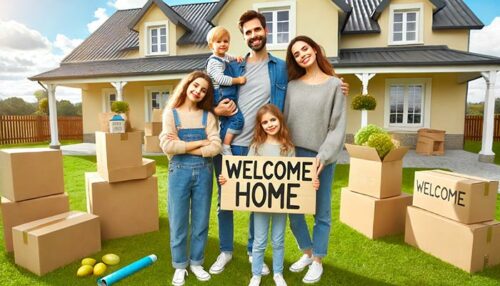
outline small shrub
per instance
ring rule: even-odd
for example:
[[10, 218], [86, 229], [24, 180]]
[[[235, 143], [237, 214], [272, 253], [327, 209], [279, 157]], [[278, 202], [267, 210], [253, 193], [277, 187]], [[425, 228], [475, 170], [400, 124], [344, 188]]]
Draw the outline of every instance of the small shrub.
[[357, 110], [373, 110], [376, 108], [377, 102], [376, 104], [376, 100], [373, 96], [367, 95], [359, 95], [354, 97], [351, 105], [352, 109]]
[[111, 106], [111, 111], [115, 112], [116, 113], [125, 113], [129, 111], [129, 105], [127, 102], [123, 101], [114, 101]]
[[386, 154], [390, 151], [395, 148], [394, 144], [390, 135], [388, 134], [381, 133], [377, 133], [371, 135], [366, 143], [367, 146], [375, 148], [380, 158], [384, 158]]
[[368, 124], [368, 125], [360, 129], [355, 135], [355, 144], [358, 145], [365, 145], [369, 138], [372, 134], [380, 133], [387, 134], [387, 132], [382, 128], [372, 124]]

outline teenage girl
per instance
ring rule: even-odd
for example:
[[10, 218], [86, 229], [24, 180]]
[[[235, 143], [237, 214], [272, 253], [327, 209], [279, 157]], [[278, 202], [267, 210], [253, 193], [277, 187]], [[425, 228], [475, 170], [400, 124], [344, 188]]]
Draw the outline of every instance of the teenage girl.
[[208, 75], [199, 71], [195, 71], [186, 76], [177, 87], [163, 114], [163, 128], [160, 138], [160, 145], [169, 158], [168, 191], [168, 212], [170, 231], [170, 244], [172, 259], [172, 264], [175, 269], [172, 284], [176, 286], [184, 285], [188, 265], [199, 281], [206, 281], [210, 279], [210, 274], [203, 269], [205, 247], [208, 237], [209, 216], [211, 203], [213, 179], [212, 157], [220, 153], [221, 146], [216, 117], [210, 112], [213, 102], [213, 86]]

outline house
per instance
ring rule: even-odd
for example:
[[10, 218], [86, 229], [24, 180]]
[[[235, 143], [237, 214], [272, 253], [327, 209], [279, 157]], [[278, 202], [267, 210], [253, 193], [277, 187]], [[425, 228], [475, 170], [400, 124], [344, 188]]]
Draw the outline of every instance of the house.
[[[371, 112], [348, 110], [348, 142], [361, 125], [362, 112], [367, 122], [379, 125], [394, 133], [406, 145], [415, 146], [417, 130], [423, 127], [446, 130], [446, 149], [463, 149], [464, 121], [468, 81], [484, 76], [488, 85], [481, 160], [492, 160], [493, 118], [493, 88], [500, 65], [500, 58], [468, 52], [471, 29], [481, 29], [484, 25], [461, 0], [221, 0], [217, 2], [174, 6], [169, 6], [161, 0], [149, 0], [142, 8], [118, 11], [61, 62], [60, 67], [29, 78], [47, 86], [53, 103], [56, 86], [68, 86], [82, 89], [84, 141], [92, 141], [99, 126], [97, 114], [109, 110], [112, 100], [125, 100], [131, 105], [130, 120], [133, 128], [143, 130], [145, 122], [150, 121], [153, 108], [162, 108], [176, 85], [184, 75], [195, 69], [204, 69], [205, 62], [210, 52], [205, 43], [206, 34], [213, 25], [223, 25], [232, 35], [230, 52], [235, 55], [245, 55], [247, 49], [236, 23], [240, 15], [249, 8], [263, 12], [268, 22], [268, 50], [284, 59], [287, 43], [296, 35], [308, 35], [320, 43], [334, 66], [335, 72], [343, 77], [351, 85], [351, 95], [368, 93], [377, 99], [378, 107]], [[59, 145], [56, 134], [51, 145]], [[348, 96], [349, 105], [353, 96]]]

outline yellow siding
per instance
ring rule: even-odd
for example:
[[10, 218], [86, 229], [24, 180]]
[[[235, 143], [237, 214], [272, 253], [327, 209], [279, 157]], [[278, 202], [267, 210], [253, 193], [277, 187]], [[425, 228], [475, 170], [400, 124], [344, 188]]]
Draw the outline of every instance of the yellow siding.
[[451, 48], [466, 51], [468, 50], [468, 30], [432, 30], [433, 6], [429, 0], [391, 0], [389, 4], [379, 17], [378, 22], [381, 32], [377, 34], [342, 35], [340, 46], [341, 49], [350, 48], [381, 47], [387, 47], [389, 42], [390, 5], [399, 4], [405, 4], [422, 3], [424, 11], [423, 19], [424, 23], [423, 28], [423, 45], [447, 45]]
[[[368, 123], [380, 126], [384, 126], [384, 113], [386, 85], [386, 79], [393, 78], [430, 78], [432, 81], [431, 99], [430, 128], [446, 130], [447, 134], [463, 134], [466, 94], [467, 84], [457, 84], [457, 74], [410, 74], [404, 75], [392, 74], [386, 75], [382, 74], [378, 74], [370, 80], [368, 88], [368, 93], [376, 98], [377, 102], [377, 108], [373, 111], [368, 111]], [[360, 94], [362, 89], [361, 82], [355, 77], [351, 75], [343, 76], [350, 85], [350, 94], [347, 100], [347, 110], [348, 118], [347, 133], [353, 134], [360, 128], [361, 122], [361, 111], [356, 111], [351, 109], [351, 103], [354, 96]], [[443, 109], [444, 105], [447, 108]]]

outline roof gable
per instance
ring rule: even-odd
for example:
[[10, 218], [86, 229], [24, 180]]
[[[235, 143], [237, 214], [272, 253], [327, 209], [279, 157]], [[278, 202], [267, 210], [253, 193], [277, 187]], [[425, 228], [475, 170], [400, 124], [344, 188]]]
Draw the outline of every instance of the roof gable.
[[132, 20], [128, 26], [129, 29], [134, 30], [135, 27], [151, 7], [155, 4], [165, 15], [168, 19], [176, 25], [179, 25], [189, 32], [191, 32], [193, 29], [190, 24], [173, 9], [168, 5], [161, 0], [149, 0], [141, 9], [138, 15]]
[[[382, 0], [375, 10], [373, 12], [371, 16], [372, 19], [377, 20], [380, 16], [381, 14], [390, 3], [390, 0]], [[442, 0], [427, 0], [429, 1], [436, 7], [436, 11], [438, 11], [443, 8], [447, 4]]]

